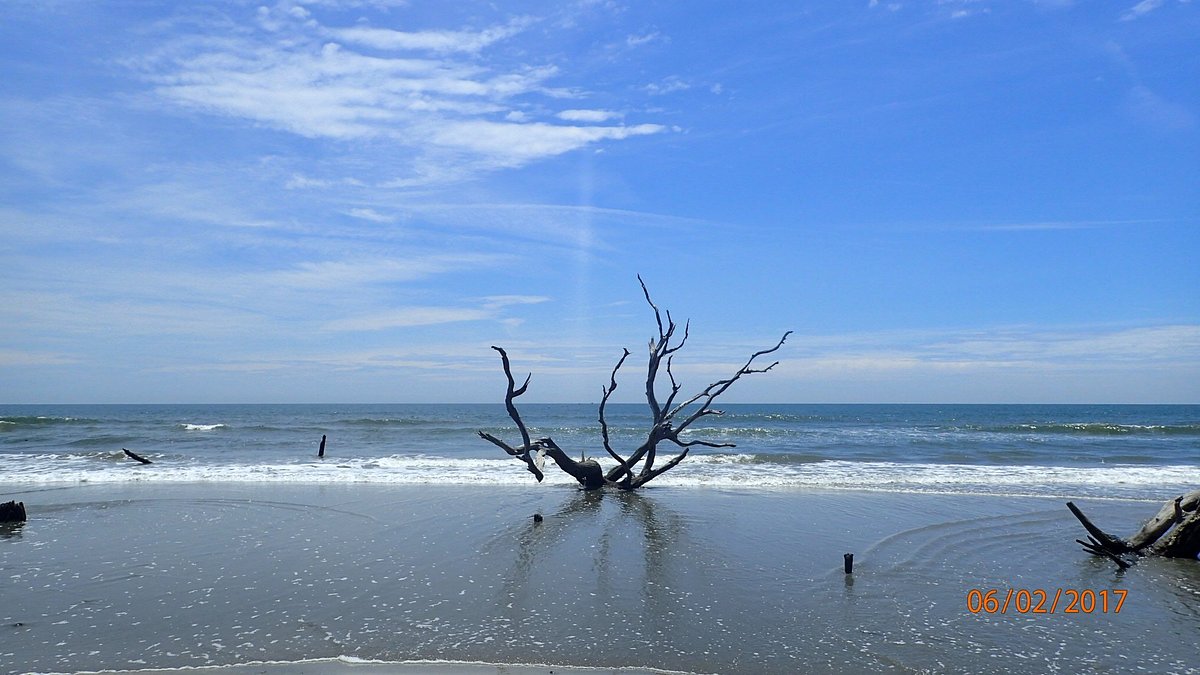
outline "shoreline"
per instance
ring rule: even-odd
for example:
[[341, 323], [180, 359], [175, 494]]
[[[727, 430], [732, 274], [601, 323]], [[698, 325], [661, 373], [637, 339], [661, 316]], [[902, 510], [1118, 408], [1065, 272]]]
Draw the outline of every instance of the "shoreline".
[[601, 668], [565, 665], [422, 660], [388, 662], [347, 657], [312, 659], [289, 662], [276, 662], [266, 661], [220, 666], [186, 667], [163, 669], [80, 671], [74, 675], [176, 675], [194, 673], [201, 675], [208, 673], [220, 675], [244, 675], [282, 673], [295, 673], [299, 675], [371, 675], [436, 673], [440, 675], [697, 675], [705, 674], [651, 668], [629, 667]]

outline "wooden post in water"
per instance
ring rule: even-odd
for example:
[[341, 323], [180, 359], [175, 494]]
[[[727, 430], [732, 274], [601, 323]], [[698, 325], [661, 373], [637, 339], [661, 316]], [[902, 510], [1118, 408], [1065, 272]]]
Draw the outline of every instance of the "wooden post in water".
[[320, 442], [318, 454], [319, 459], [324, 457], [326, 441], [326, 435], [323, 434]]
[[13, 522], [18, 523], [27, 521], [26, 511], [23, 502], [10, 501], [6, 503], [0, 504], [0, 522]]
[[844, 553], [844, 570], [846, 574], [852, 574], [853, 570], [853, 553]]

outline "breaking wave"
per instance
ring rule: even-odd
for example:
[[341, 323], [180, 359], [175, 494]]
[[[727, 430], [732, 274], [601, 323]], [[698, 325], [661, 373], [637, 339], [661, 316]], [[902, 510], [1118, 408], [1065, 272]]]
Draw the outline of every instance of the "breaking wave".
[[[727, 453], [689, 456], [679, 467], [655, 480], [654, 486], [760, 489], [833, 489], [890, 492], [1054, 496], [1090, 495], [1111, 497], [1158, 498], [1165, 492], [1182, 491], [1196, 480], [1196, 466], [1163, 466], [1114, 465], [1099, 467], [1059, 466], [977, 466], [956, 464], [840, 461], [780, 462], [754, 454]], [[7, 456], [7, 480], [21, 483], [232, 482], [428, 485], [523, 485], [538, 488], [520, 462], [509, 459], [450, 458], [432, 455], [402, 455], [385, 457], [306, 460], [284, 463], [207, 463], [171, 458], [148, 466], [123, 461], [118, 453], [92, 453], [50, 455], [40, 454], [14, 454]], [[573, 485], [572, 479], [558, 471], [548, 471], [545, 483]]]

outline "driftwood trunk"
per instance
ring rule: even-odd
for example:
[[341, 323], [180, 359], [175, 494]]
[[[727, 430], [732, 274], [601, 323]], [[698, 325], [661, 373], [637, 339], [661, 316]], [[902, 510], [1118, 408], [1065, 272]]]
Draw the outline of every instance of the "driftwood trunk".
[[1165, 504], [1155, 516], [1149, 520], [1134, 534], [1126, 539], [1109, 534], [1092, 523], [1073, 502], [1068, 502], [1067, 506], [1088, 532], [1088, 542], [1077, 540], [1089, 553], [1111, 559], [1123, 569], [1133, 564], [1121, 556], [1131, 554], [1137, 556], [1149, 555], [1196, 560], [1200, 555], [1200, 489], [1179, 496]]
[[[722, 412], [712, 407], [718, 397], [744, 376], [771, 371], [778, 362], [756, 368], [756, 360], [780, 349], [792, 331], [786, 332], [774, 346], [754, 353], [732, 376], [712, 383], [686, 401], [677, 401], [681, 389], [672, 372], [673, 357], [687, 342], [689, 325], [685, 324], [682, 337], [677, 339], [677, 324], [672, 320], [670, 312], [661, 312], [651, 299], [648, 289], [639, 275], [639, 280], [645, 299], [654, 312], [658, 335], [650, 340], [644, 392], [651, 412], [646, 440], [625, 458], [612, 447], [606, 415], [606, 406], [617, 386], [616, 374], [630, 354], [626, 348], [611, 373], [609, 384], [602, 387], [602, 396], [599, 406], [599, 421], [605, 453], [617, 463], [606, 472], [597, 460], [584, 458], [576, 461], [550, 438], [533, 440], [513, 401], [527, 391], [531, 375], [518, 388], [507, 352], [503, 348], [492, 346], [500, 354], [507, 383], [505, 408], [521, 434], [521, 445], [512, 445], [489, 433], [480, 430], [479, 436], [522, 461], [539, 482], [543, 480], [545, 457], [549, 456], [559, 468], [588, 490], [609, 486], [625, 490], [637, 489], [680, 463], [692, 447], [727, 448], [734, 444], [687, 438], [683, 435], [693, 423], [709, 416], [720, 416]], [[663, 372], [669, 380], [671, 389], [662, 403], [655, 385]], [[675, 455], [656, 465], [660, 444], [673, 444]]]

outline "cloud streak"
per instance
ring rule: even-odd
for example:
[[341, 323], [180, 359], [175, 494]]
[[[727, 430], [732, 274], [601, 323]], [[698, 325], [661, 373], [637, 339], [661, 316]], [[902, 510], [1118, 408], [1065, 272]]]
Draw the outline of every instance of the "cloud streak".
[[475, 54], [495, 43], [516, 35], [534, 22], [531, 17], [516, 18], [504, 25], [491, 27], [480, 31], [434, 31], [408, 32], [389, 29], [362, 27], [332, 29], [328, 33], [336, 39], [376, 49], [394, 51], [427, 51], [440, 54], [457, 53]]
[[[552, 84], [564, 75], [556, 64], [491, 59], [486, 64], [477, 56], [519, 35], [537, 20], [527, 16], [478, 30], [438, 31], [404, 31], [363, 25], [345, 28], [323, 26], [301, 7], [262, 11], [254, 28], [246, 27], [231, 36], [194, 35], [173, 40], [152, 56], [128, 62], [140, 70], [157, 97], [176, 106], [266, 126], [315, 140], [339, 142], [382, 141], [414, 157], [412, 173], [394, 179], [393, 188], [465, 178], [472, 172], [517, 167], [597, 143], [660, 133], [668, 129], [661, 124], [604, 125], [621, 115], [605, 110], [570, 109], [541, 121], [532, 115], [549, 101], [581, 97], [577, 90]], [[317, 187], [319, 182], [308, 181], [303, 187]]]

